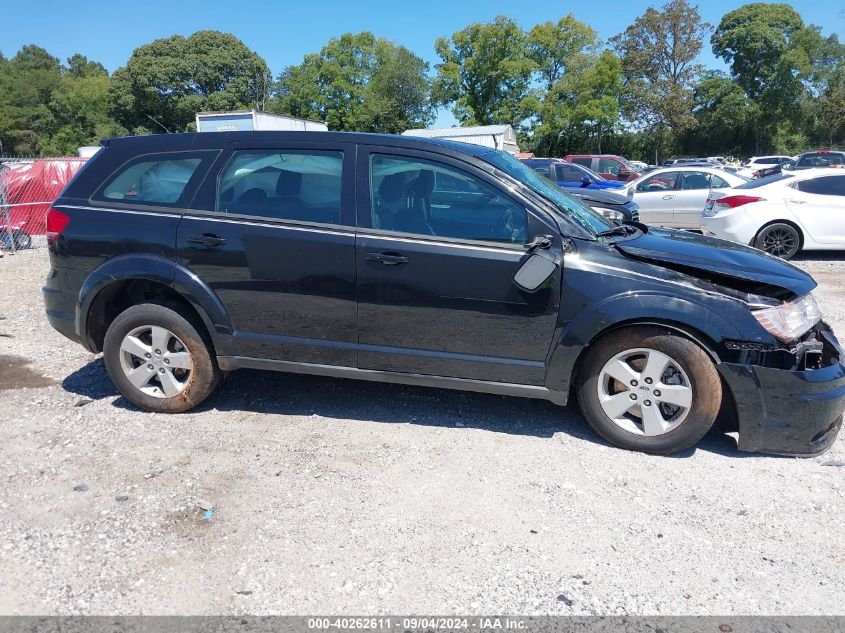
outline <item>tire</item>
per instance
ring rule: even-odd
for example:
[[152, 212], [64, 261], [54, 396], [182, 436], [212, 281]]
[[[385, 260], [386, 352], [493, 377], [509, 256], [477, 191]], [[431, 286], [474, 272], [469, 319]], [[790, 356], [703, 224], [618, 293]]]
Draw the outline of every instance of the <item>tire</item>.
[[210, 343], [202, 336], [203, 326], [191, 322], [178, 312], [178, 306], [147, 303], [134, 306], [119, 314], [108, 328], [104, 342], [104, 359], [107, 371], [118, 390], [130, 401], [145, 410], [166, 413], [184, 412], [198, 405], [213, 392], [220, 380], [221, 373]]
[[31, 247], [32, 241], [31, 235], [26, 232], [27, 231], [19, 230], [14, 233], [15, 243], [17, 249], [27, 249]]
[[[589, 350], [580, 370], [577, 389], [580, 407], [590, 426], [607, 441], [620, 448], [654, 454], [668, 454], [689, 448], [705, 436], [715, 422], [722, 400], [721, 380], [710, 356], [697, 344], [670, 331], [655, 327], [631, 327], [611, 333], [601, 339]], [[659, 370], [664, 358], [669, 358], [665, 370]], [[615, 375], [625, 378], [625, 382], [618, 380]]]
[[761, 229], [755, 237], [754, 242], [754, 246], [759, 249], [772, 255], [788, 260], [795, 256], [801, 249], [802, 238], [801, 234], [797, 228], [790, 224], [778, 222], [766, 226]]

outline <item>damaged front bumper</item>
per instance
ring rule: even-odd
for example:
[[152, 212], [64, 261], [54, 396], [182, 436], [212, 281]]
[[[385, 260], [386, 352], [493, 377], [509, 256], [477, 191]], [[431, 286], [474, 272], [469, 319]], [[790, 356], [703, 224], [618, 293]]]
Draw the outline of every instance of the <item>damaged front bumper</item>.
[[820, 323], [803, 341], [787, 352], [754, 353], [753, 358], [742, 358], [743, 362], [721, 362], [717, 368], [731, 390], [736, 408], [739, 435], [738, 448], [744, 451], [754, 451], [792, 455], [815, 455], [829, 448], [835, 440], [841, 427], [845, 405], [845, 354], [836, 338], [825, 324]]

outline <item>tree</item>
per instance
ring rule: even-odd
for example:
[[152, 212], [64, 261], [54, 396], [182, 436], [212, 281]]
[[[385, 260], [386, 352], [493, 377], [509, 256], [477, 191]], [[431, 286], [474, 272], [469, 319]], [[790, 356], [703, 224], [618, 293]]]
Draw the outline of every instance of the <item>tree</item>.
[[248, 108], [263, 109], [270, 82], [269, 70], [263, 59], [231, 34], [208, 30], [197, 32], [187, 38], [179, 35], [157, 40], [134, 50], [126, 66], [119, 69], [113, 75], [110, 95], [114, 117], [126, 128], [139, 130], [172, 131], [189, 130], [197, 111]]
[[708, 155], [724, 153], [734, 155], [741, 155], [754, 150], [747, 141], [748, 132], [752, 123], [757, 117], [757, 104], [748, 99], [741, 85], [721, 72], [711, 71], [704, 74], [700, 82], [695, 86], [693, 113], [697, 121], [697, 126], [686, 133], [683, 144], [687, 152]]
[[551, 22], [536, 25], [529, 33], [527, 42], [531, 57], [536, 65], [538, 73], [547, 91], [551, 91], [555, 85], [578, 59], [584, 55], [593, 51], [597, 46], [598, 42], [595, 30], [578, 20], [570, 13], [563, 17], [555, 24]]
[[98, 62], [91, 61], [85, 56], [80, 54], [76, 54], [67, 59], [67, 68], [65, 72], [66, 76], [74, 78], [103, 77], [108, 77], [108, 72], [104, 66]]
[[669, 132], [676, 136], [697, 124], [692, 114], [693, 98], [692, 86], [702, 67], [697, 62], [704, 36], [711, 28], [709, 24], [702, 21], [697, 7], [689, 5], [686, 0], [672, 0], [658, 10], [651, 7], [622, 33], [614, 37], [611, 41], [622, 58], [622, 66], [625, 83], [625, 108], [627, 116], [638, 125], [647, 129], [655, 136], [657, 149]]
[[799, 128], [803, 127], [810, 111], [815, 110], [815, 100], [826, 93], [828, 79], [836, 76], [836, 68], [843, 66], [845, 54], [835, 35], [825, 39], [817, 26], [805, 26], [800, 15], [789, 4], [750, 3], [724, 15], [711, 39], [714, 53], [729, 64], [733, 78], [745, 91], [748, 98], [757, 104], [759, 114], [753, 122], [756, 154], [775, 142], [782, 147], [794, 147], [801, 142], [810, 143]]
[[515, 21], [500, 15], [493, 22], [472, 24], [453, 34], [451, 38], [437, 38], [434, 49], [443, 62], [436, 65], [437, 75], [434, 82], [434, 100], [440, 104], [451, 105], [454, 115], [464, 125], [485, 125], [499, 123], [517, 123], [525, 117], [521, 107], [530, 87], [531, 76], [536, 66], [529, 53], [526, 35]]
[[332, 130], [342, 130], [398, 133], [412, 127], [426, 127], [433, 118], [427, 63], [407, 49], [366, 31], [358, 34], [348, 33], [329, 41], [320, 52], [306, 55], [301, 65], [285, 68], [280, 75], [274, 90], [274, 98], [268, 107], [273, 111], [325, 121]]

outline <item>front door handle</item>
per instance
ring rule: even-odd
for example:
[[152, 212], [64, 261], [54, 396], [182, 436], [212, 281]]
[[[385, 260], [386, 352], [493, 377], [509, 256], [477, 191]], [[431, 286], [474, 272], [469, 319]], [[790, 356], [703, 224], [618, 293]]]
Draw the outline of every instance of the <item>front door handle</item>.
[[365, 256], [365, 260], [388, 265], [396, 265], [406, 263], [408, 262], [408, 258], [397, 253], [367, 253]]
[[187, 237], [187, 241], [192, 244], [198, 244], [207, 247], [215, 247], [224, 245], [228, 242], [225, 238], [212, 234], [204, 234], [200, 235], [192, 235]]
[[806, 202], [805, 200], [791, 199], [790, 198], [789, 202], [795, 204], [805, 204]]
[[676, 196], [672, 195], [664, 195], [662, 199], [667, 200], [673, 199]]

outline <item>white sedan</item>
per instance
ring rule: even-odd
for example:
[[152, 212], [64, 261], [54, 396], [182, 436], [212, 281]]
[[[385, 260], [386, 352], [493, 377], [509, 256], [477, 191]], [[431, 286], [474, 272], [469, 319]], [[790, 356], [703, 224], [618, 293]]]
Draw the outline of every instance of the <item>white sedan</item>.
[[701, 217], [701, 227], [704, 233], [733, 241], [752, 245], [773, 255], [788, 259], [802, 250], [845, 249], [845, 169], [811, 169], [780, 174], [749, 182], [734, 188], [711, 193]]
[[701, 212], [711, 191], [738, 186], [748, 179], [715, 167], [670, 167], [655, 170], [626, 185], [624, 189], [627, 195], [639, 205], [640, 218], [643, 223], [673, 228], [699, 229]]

